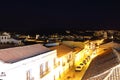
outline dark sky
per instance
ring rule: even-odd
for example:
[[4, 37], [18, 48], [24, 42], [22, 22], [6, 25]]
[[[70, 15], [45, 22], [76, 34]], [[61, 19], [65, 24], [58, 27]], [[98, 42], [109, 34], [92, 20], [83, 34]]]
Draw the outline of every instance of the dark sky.
[[120, 25], [120, 7], [119, 2], [96, 1], [97, 2], [89, 0], [75, 1], [74, 0], [70, 1], [62, 1], [58, 0], [51, 2], [53, 1], [49, 0], [49, 2], [43, 0], [33, 1], [21, 1], [13, 2], [10, 0], [9, 1], [1, 2], [0, 3], [0, 30], [16, 31], [31, 32], [40, 32], [55, 31], [59, 31], [65, 29], [106, 29], [119, 29]]

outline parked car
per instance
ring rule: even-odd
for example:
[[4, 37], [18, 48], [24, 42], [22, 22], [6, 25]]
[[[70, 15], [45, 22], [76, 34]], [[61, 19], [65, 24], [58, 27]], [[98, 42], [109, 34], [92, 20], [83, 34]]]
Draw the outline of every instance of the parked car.
[[77, 71], [80, 72], [81, 71], [83, 67], [79, 65], [79, 67], [78, 65], [75, 69], [76, 73]]
[[79, 63], [81, 64], [79, 65], [75, 68], [75, 71], [79, 71], [79, 72], [83, 69], [84, 65], [83, 63]]
[[82, 63], [80, 63], [80, 66], [84, 67], [84, 64]]

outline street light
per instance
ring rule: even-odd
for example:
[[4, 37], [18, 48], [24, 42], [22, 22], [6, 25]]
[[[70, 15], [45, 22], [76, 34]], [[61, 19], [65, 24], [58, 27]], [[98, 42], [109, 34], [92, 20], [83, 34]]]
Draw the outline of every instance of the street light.
[[113, 43], [113, 38], [114, 38], [112, 34], [111, 39], [112, 37], [112, 41]]

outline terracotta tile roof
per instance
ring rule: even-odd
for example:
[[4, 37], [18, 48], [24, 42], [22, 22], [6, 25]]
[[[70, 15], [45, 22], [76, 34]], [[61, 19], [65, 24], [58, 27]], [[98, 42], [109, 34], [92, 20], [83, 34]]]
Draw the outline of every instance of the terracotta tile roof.
[[62, 45], [57, 46], [49, 48], [52, 50], [55, 50], [56, 48], [57, 52], [57, 57], [60, 57], [67, 54], [72, 51], [73, 51], [73, 49], [67, 46], [62, 44]]
[[75, 50], [74, 51], [76, 54], [82, 50], [84, 49], [77, 47], [73, 49]]
[[51, 50], [45, 47], [40, 44], [35, 44], [33, 45], [18, 47], [11, 48], [5, 49], [1, 49], [0, 52], [0, 60], [7, 63], [13, 63], [24, 59], [38, 55], [43, 53], [46, 52], [50, 51]]

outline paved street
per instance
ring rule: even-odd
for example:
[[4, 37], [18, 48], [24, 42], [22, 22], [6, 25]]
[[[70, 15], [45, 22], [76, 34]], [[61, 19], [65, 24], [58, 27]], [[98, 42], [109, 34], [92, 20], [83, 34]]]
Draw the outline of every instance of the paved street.
[[[94, 73], [97, 74], [96, 71], [98, 72], [99, 69], [99, 72], [103, 70], [100, 69], [103, 68], [105, 70], [107, 67], [107, 69], [117, 64], [118, 62], [114, 59], [116, 59], [116, 55], [111, 53], [112, 49], [111, 48], [112, 46], [116, 46], [116, 44], [104, 44], [106, 45], [102, 45], [94, 51], [93, 50], [89, 50], [89, 53], [95, 53], [92, 57], [92, 58], [84, 67], [81, 72], [75, 72], [75, 68], [72, 68], [65, 74], [66, 75], [59, 80], [86, 80], [88, 76], [91, 77], [88, 75], [92, 75], [92, 72], [94, 76]], [[117, 63], [113, 65], [109, 65], [109, 60], [111, 64], [112, 63]], [[106, 67], [104, 66], [102, 66], [102, 63], [105, 63], [106, 65]], [[99, 67], [100, 65], [101, 66], [103, 67]], [[98, 64], [99, 66], [97, 66]], [[106, 60], [106, 63], [105, 62]]]
[[[65, 75], [61, 80], [82, 80], [83, 76], [86, 74], [86, 70], [88, 72], [87, 70], [90, 65], [90, 64], [92, 61], [91, 59], [83, 69], [81, 72], [75, 72], [75, 69], [74, 71], [75, 68], [71, 68]], [[108, 45], [107, 46], [105, 45], [106, 46], [102, 46], [104, 45], [100, 46], [100, 48], [97, 48], [96, 51], [97, 54], [94, 54], [94, 58], [95, 57], [99, 55], [102, 55], [105, 56], [102, 54], [107, 53], [111, 50], [109, 50], [107, 49], [112, 46]], [[92, 49], [91, 51], [90, 49], [89, 53], [93, 53]], [[106, 47], [108, 46], [109, 46], [110, 47]], [[98, 59], [97, 61], [99, 61]], [[89, 70], [90, 70], [90, 69], [89, 68]], [[93, 69], [92, 68], [92, 70], [93, 70]], [[88, 74], [88, 73], [87, 72], [87, 74]], [[84, 80], [85, 80], [85, 79], [84, 78]]]
[[64, 77], [59, 80], [82, 80], [82, 78], [85, 73], [91, 62], [91, 59], [84, 67], [81, 72], [75, 72], [75, 68], [74, 67], [69, 70], [65, 75]]

